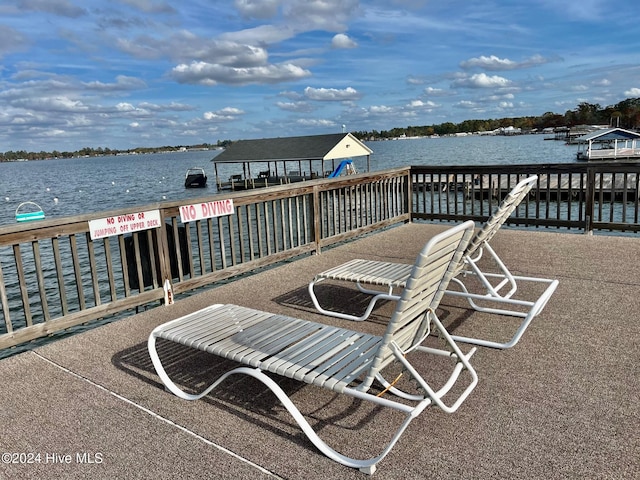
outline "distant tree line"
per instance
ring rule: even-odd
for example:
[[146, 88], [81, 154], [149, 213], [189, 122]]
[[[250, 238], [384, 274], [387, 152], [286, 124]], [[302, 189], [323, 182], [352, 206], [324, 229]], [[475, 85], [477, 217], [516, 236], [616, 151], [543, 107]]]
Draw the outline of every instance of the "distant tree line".
[[585, 102], [580, 103], [574, 110], [569, 110], [562, 114], [548, 112], [540, 116], [515, 117], [484, 120], [466, 120], [460, 123], [447, 122], [435, 125], [398, 127], [387, 130], [358, 131], [352, 133], [360, 139], [395, 138], [404, 135], [409, 137], [414, 136], [448, 135], [459, 133], [487, 132], [511, 126], [519, 128], [523, 131], [542, 130], [546, 128], [567, 127], [571, 128], [580, 125], [608, 125], [632, 130], [640, 128], [640, 98], [630, 98], [611, 106], [602, 107], [598, 104], [592, 104]]
[[219, 139], [215, 145], [204, 143], [196, 145], [184, 146], [141, 147], [125, 150], [121, 150], [99, 147], [95, 148], [87, 147], [72, 152], [68, 151], [57, 151], [47, 152], [43, 151], [37, 152], [28, 152], [23, 150], [15, 151], [0, 152], [0, 162], [7, 161], [34, 160], [39, 160], [59, 158], [89, 157], [114, 155], [123, 154], [143, 154], [179, 151], [185, 148], [190, 149], [205, 149], [217, 147], [225, 147], [233, 142], [229, 140], [220, 141]]

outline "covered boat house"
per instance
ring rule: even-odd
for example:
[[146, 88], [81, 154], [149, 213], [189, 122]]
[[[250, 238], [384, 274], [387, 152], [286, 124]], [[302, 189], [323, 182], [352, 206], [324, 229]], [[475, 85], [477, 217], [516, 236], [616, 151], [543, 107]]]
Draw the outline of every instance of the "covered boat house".
[[360, 161], [361, 168], [370, 169], [370, 155], [374, 152], [350, 133], [333, 134], [249, 140], [241, 140], [234, 143], [213, 159], [215, 173], [218, 190], [240, 190], [277, 185], [326, 177], [333, 177], [346, 173], [355, 173], [354, 157], [366, 157], [366, 161]]
[[619, 128], [610, 128], [598, 130], [578, 138], [578, 145], [577, 160], [617, 160], [640, 159], [640, 133], [635, 132]]

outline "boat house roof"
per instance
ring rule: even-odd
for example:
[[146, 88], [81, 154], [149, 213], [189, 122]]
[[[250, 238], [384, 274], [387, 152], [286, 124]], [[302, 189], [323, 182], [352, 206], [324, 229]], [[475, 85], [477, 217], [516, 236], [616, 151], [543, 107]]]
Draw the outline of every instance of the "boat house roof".
[[606, 129], [598, 130], [578, 138], [580, 142], [598, 141], [619, 140], [627, 140], [640, 139], [640, 133], [635, 132], [619, 128], [610, 128]]
[[241, 140], [234, 143], [213, 159], [214, 163], [228, 163], [278, 161], [307, 160], [332, 160], [371, 155], [372, 150], [350, 133], [340, 133], [322, 135], [274, 138], [250, 140]]

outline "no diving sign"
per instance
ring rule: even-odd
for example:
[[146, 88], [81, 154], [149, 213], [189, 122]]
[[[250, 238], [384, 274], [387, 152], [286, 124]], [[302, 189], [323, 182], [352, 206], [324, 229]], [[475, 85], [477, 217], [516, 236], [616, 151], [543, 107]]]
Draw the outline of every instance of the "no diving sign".
[[92, 240], [123, 234], [130, 233], [160, 227], [161, 223], [161, 219], [159, 209], [149, 211], [130, 213], [103, 218], [89, 221], [90, 236]]

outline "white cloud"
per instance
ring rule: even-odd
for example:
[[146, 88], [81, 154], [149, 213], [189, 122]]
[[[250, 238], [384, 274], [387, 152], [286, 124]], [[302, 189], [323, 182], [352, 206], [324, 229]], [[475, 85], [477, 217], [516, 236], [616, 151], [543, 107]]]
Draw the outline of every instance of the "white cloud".
[[142, 89], [147, 87], [146, 83], [142, 80], [134, 77], [130, 77], [122, 75], [118, 75], [115, 83], [106, 83], [98, 81], [86, 82], [82, 84], [89, 90], [104, 91], [114, 91], [133, 90]]
[[478, 105], [474, 102], [466, 100], [462, 100], [455, 105], [458, 107], [468, 109], [474, 109], [478, 107]]
[[350, 37], [345, 34], [340, 33], [335, 35], [332, 40], [331, 44], [332, 48], [339, 49], [349, 49], [357, 47], [357, 43], [350, 38]]
[[135, 107], [131, 104], [130, 103], [122, 102], [123, 103], [118, 103], [116, 106], [116, 110], [120, 111], [121, 112], [125, 112], [134, 111]]
[[334, 121], [323, 119], [308, 119], [304, 118], [306, 119], [301, 119], [297, 120], [297, 123], [304, 126], [321, 127], [332, 127], [336, 125]]
[[628, 97], [640, 97], [640, 88], [634, 87], [624, 92], [624, 95]]
[[430, 87], [426, 87], [423, 92], [427, 95], [434, 96], [440, 96], [448, 94], [445, 90], [437, 88]]
[[181, 64], [172, 69], [171, 76], [180, 83], [206, 85], [210, 86], [222, 83], [232, 85], [265, 84], [271, 84], [292, 81], [304, 78], [312, 75], [309, 71], [291, 63], [269, 65], [246, 68], [239, 68], [209, 63], [200, 61], [189, 64]]
[[360, 98], [360, 94], [354, 88], [350, 87], [341, 90], [332, 88], [319, 88], [307, 87], [303, 90], [306, 97], [312, 100], [321, 101], [339, 101], [356, 100]]
[[490, 57], [482, 56], [464, 61], [460, 63], [461, 67], [466, 69], [479, 67], [488, 70], [507, 70], [516, 68], [517, 63], [508, 59], [501, 59], [496, 56], [492, 55]]
[[236, 31], [227, 32], [220, 35], [219, 39], [235, 42], [242, 44], [258, 44], [271, 45], [291, 38], [296, 35], [296, 30], [288, 25], [261, 25], [253, 28]]
[[276, 102], [276, 106], [282, 110], [286, 111], [297, 112], [309, 112], [313, 110], [313, 108], [308, 102], [300, 101], [295, 102]]
[[369, 111], [373, 114], [388, 114], [393, 112], [394, 110], [393, 108], [388, 106], [381, 105], [379, 106], [370, 106]]
[[418, 109], [431, 109], [437, 107], [437, 106], [438, 105], [431, 101], [423, 102], [424, 101], [417, 99], [419, 100], [414, 100], [410, 102], [407, 106], [411, 108]]
[[478, 73], [480, 74], [475, 74], [469, 77], [463, 77], [453, 81], [453, 85], [457, 87], [478, 88], [497, 88], [510, 86], [512, 82], [506, 78], [495, 75], [493, 76], [489, 76], [484, 73]]
[[89, 107], [79, 100], [76, 100], [64, 95], [57, 96], [42, 96], [30, 98], [15, 99], [10, 104], [15, 107], [45, 112], [64, 112], [68, 113], [77, 112], [84, 112], [90, 109]]
[[235, 118], [246, 113], [242, 110], [237, 108], [231, 107], [225, 107], [215, 112], [208, 111], [204, 113], [203, 116], [204, 119], [210, 121], [216, 121], [235, 120]]
[[540, 55], [535, 55], [520, 62], [517, 62], [506, 58], [502, 59], [494, 55], [489, 56], [482, 56], [469, 59], [461, 62], [460, 64], [461, 68], [466, 69], [478, 68], [490, 71], [497, 71], [512, 70], [522, 68], [527, 68], [538, 65], [541, 65], [553, 61]]

